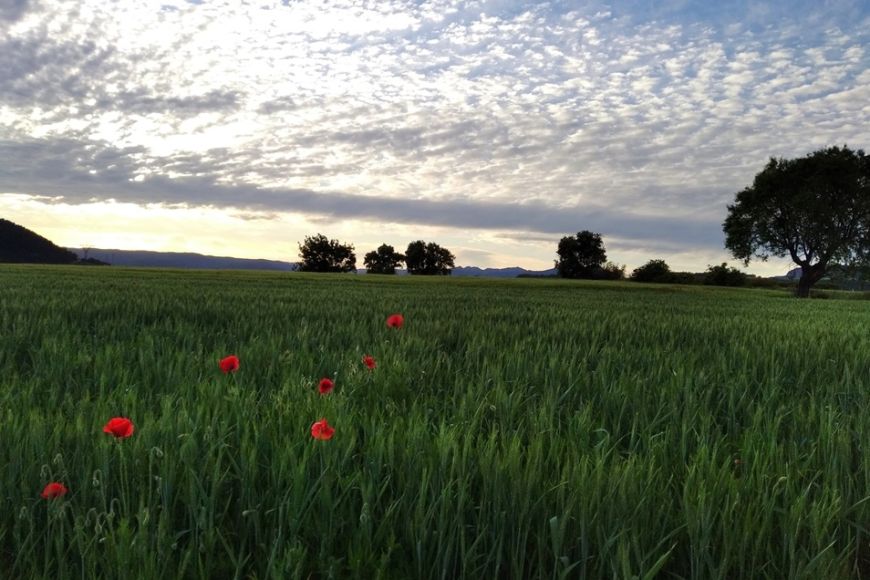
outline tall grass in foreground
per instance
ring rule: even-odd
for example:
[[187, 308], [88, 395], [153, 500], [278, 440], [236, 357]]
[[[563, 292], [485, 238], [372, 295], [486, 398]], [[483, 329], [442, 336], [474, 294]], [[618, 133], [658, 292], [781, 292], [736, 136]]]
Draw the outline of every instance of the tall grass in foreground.
[[[135, 578], [870, 578], [870, 510], [867, 393], [870, 370], [870, 309], [864, 301], [796, 301], [776, 292], [549, 281], [432, 280], [249, 273], [207, 273], [49, 267], [2, 267], [0, 282], [0, 577]], [[132, 418], [137, 433], [122, 442], [102, 433], [103, 423], [118, 415]], [[310, 424], [323, 416], [337, 429], [332, 441], [312, 441]], [[43, 500], [38, 493], [48, 481], [63, 481], [71, 490], [63, 499]], [[231, 352], [242, 359], [238, 374], [221, 375], [216, 361]], [[335, 391], [324, 398], [315, 387], [322, 376], [335, 377]], [[405, 327], [395, 332], [383, 322], [393, 311], [405, 314]], [[360, 362], [364, 354], [374, 355], [379, 367], [371, 373]]]

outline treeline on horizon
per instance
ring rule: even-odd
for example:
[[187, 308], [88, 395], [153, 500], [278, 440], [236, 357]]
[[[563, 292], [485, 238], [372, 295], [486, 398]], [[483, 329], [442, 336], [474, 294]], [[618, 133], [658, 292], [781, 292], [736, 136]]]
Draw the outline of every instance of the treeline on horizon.
[[[825, 279], [841, 278], [864, 289], [863, 279], [870, 271], [870, 158], [861, 150], [853, 150], [844, 145], [824, 148], [797, 159], [771, 159], [755, 177], [752, 184], [735, 195], [734, 203], [727, 206], [727, 216], [722, 225], [726, 247], [733, 257], [748, 265], [752, 259], [789, 258], [800, 268], [795, 291], [797, 298], [808, 298], [812, 288]], [[605, 248], [600, 234], [584, 230], [560, 240], [557, 250], [556, 272], [564, 279], [625, 279], [625, 267], [607, 262]], [[685, 283], [701, 283], [731, 286], [745, 286], [750, 277], [725, 263], [709, 267], [702, 275], [672, 272], [664, 260], [655, 259], [634, 270], [629, 279], [640, 282]], [[299, 245], [303, 271], [349, 271], [354, 263], [352, 248], [318, 235]], [[419, 267], [431, 247], [451, 258], [451, 253], [437, 245], [418, 241], [411, 244], [405, 258], [411, 274], [450, 274], [453, 260], [443, 262], [424, 272]], [[383, 244], [379, 250], [365, 255], [368, 271], [374, 273], [395, 273], [395, 266], [404, 258], [389, 246]], [[307, 252], [314, 246], [341, 253], [348, 261], [336, 266], [309, 262]], [[387, 257], [388, 266], [384, 272], [380, 268], [380, 258]]]
[[[573, 236], [565, 236], [560, 240], [557, 250], [559, 259], [555, 261], [555, 273], [551, 276], [524, 276], [529, 277], [559, 277], [573, 279], [606, 280], [628, 280], [640, 282], [690, 284], [711, 284], [725, 286], [745, 286], [748, 280], [755, 277], [730, 267], [725, 263], [710, 267], [704, 273], [674, 272], [663, 259], [653, 259], [635, 270], [627, 277], [625, 273], [626, 266], [614, 264], [608, 261], [601, 234], [585, 230]], [[410, 243], [404, 254], [397, 252], [393, 246], [385, 244], [366, 254], [363, 260], [368, 274], [395, 275], [404, 262], [410, 275], [451, 275], [455, 258], [451, 251], [436, 243], [419, 240]], [[299, 245], [300, 260], [298, 270], [304, 272], [335, 273], [349, 273], [357, 271], [354, 246], [319, 234], [305, 238]]]
[[[523, 278], [549, 278], [558, 277], [572, 279], [627, 281], [647, 283], [744, 287], [791, 288], [797, 281], [783, 277], [765, 278], [745, 273], [724, 263], [710, 266], [703, 272], [673, 271], [664, 259], [653, 259], [626, 275], [626, 266], [609, 262], [601, 234], [582, 230], [575, 235], [562, 237], [558, 245], [554, 273], [524, 273], [517, 276]], [[367, 274], [394, 275], [404, 263], [409, 274], [427, 276], [450, 276], [455, 266], [455, 255], [449, 250], [436, 243], [417, 240], [409, 244], [404, 253], [397, 252], [392, 245], [383, 244], [363, 257]], [[108, 265], [93, 258], [78, 258], [75, 253], [57, 246], [42, 236], [10, 221], [0, 218], [0, 263], [24, 263]], [[317, 234], [307, 237], [299, 246], [300, 261], [296, 263], [299, 272], [338, 273], [356, 273], [357, 267], [354, 246]], [[830, 268], [829, 277], [816, 286], [821, 289], [866, 289], [870, 284], [850, 279], [846, 268], [835, 266]]]
[[[752, 259], [789, 258], [800, 268], [796, 286], [796, 297], [809, 298], [811, 289], [824, 279], [848, 282], [852, 289], [864, 289], [863, 280], [870, 271], [870, 158], [862, 151], [836, 146], [818, 150], [799, 159], [771, 159], [750, 185], [736, 194], [722, 226], [727, 250], [747, 266]], [[608, 262], [601, 234], [584, 230], [559, 240], [555, 272], [564, 279], [625, 279], [625, 267]], [[455, 255], [437, 243], [418, 240], [410, 243], [403, 254], [390, 245], [383, 244], [363, 257], [366, 271], [372, 274], [394, 274], [402, 263], [411, 275], [450, 275], [454, 268]], [[101, 263], [95, 260], [78, 260], [76, 255], [7, 220], [0, 220], [0, 262]], [[698, 274], [671, 271], [665, 260], [655, 259], [634, 270], [628, 278], [633, 281], [686, 284], [699, 283], [741, 287], [754, 278], [723, 263]], [[306, 237], [299, 246], [298, 270], [308, 272], [356, 272], [356, 257], [353, 246], [318, 234]]]
[[[601, 234], [585, 230], [573, 236], [565, 236], [559, 241], [557, 252], [559, 259], [555, 261], [555, 274], [519, 274], [523, 278], [548, 278], [559, 277], [569, 279], [628, 281], [646, 283], [725, 286], [730, 287], [792, 287], [796, 282], [783, 276], [775, 278], [765, 278], [746, 273], [725, 263], [708, 266], [704, 272], [673, 271], [664, 259], [652, 259], [627, 275], [625, 266], [609, 262]], [[397, 252], [393, 246], [385, 244], [366, 254], [364, 260], [367, 274], [394, 275], [404, 262], [410, 275], [452, 275], [455, 258], [451, 251], [435, 243], [419, 240], [411, 243], [404, 254]], [[298, 264], [298, 271], [321, 273], [353, 273], [357, 271], [354, 245], [320, 235], [308, 236], [299, 246], [301, 260]], [[820, 288], [834, 289], [848, 286], [845, 270], [833, 268], [829, 283], [818, 284]]]

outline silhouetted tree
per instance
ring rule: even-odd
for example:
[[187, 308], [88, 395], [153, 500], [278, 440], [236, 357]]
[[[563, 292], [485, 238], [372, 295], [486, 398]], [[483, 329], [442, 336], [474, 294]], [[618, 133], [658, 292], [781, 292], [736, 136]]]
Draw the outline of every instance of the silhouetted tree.
[[414, 275], [450, 275], [454, 266], [455, 257], [449, 250], [434, 243], [429, 243], [419, 240], [409, 244], [405, 254], [405, 261], [408, 272]]
[[418, 274], [423, 270], [426, 253], [426, 243], [421, 240], [409, 243], [405, 253], [405, 261], [409, 274]]
[[352, 272], [356, 270], [356, 259], [353, 246], [343, 244], [336, 240], [331, 240], [320, 233], [315, 236], [306, 236], [304, 243], [299, 244], [299, 254], [302, 260], [299, 264], [299, 271], [312, 272]]
[[381, 244], [376, 251], [372, 251], [366, 254], [364, 258], [364, 263], [367, 269], [367, 273], [376, 274], [395, 274], [397, 268], [404, 260], [404, 256], [394, 250], [393, 246], [385, 244]]
[[709, 266], [707, 271], [704, 276], [704, 284], [708, 285], [725, 286], [745, 286], [747, 282], [747, 275], [739, 270], [735, 268], [728, 267], [724, 261], [721, 265], [713, 266]]
[[602, 267], [596, 277], [605, 280], [621, 280], [625, 278], [625, 265], [620, 265], [610, 262], [606, 262]]
[[606, 253], [601, 235], [584, 229], [573, 236], [562, 237], [558, 245], [557, 251], [559, 258], [554, 265], [561, 277], [578, 279], [582, 278], [589, 279], [601, 277], [602, 266], [606, 263]]
[[728, 206], [728, 215], [723, 225], [726, 236], [725, 246], [747, 265], [753, 256], [765, 260], [771, 256], [782, 257], [789, 256], [802, 270], [796, 293], [797, 297], [808, 297], [812, 286], [824, 276], [829, 265], [838, 260], [851, 265], [867, 263], [870, 258], [870, 159], [861, 150], [853, 151], [844, 146], [822, 149], [798, 159], [771, 159], [763, 170], [755, 176], [753, 184], [736, 194], [735, 204]]
[[668, 283], [673, 281], [673, 277], [670, 268], [663, 259], [653, 259], [633, 271], [630, 278], [632, 281], [641, 282]]

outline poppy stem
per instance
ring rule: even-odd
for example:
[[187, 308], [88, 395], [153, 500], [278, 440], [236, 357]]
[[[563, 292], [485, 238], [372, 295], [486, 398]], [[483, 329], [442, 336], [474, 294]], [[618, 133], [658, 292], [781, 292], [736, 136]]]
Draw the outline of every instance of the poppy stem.
[[121, 500], [121, 505], [125, 516], [129, 515], [128, 503], [127, 498], [128, 500], [129, 485], [127, 468], [123, 449], [124, 445], [120, 444], [120, 439], [116, 443], [118, 450], [121, 475], [121, 491], [122, 495]]

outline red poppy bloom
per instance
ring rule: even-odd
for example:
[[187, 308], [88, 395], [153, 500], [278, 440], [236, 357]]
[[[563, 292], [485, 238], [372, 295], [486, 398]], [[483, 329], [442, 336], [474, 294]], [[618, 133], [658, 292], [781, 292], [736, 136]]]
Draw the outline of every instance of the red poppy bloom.
[[374, 358], [373, 357], [369, 355], [365, 355], [362, 360], [363, 364], [370, 370], [372, 370], [376, 367], [376, 363]]
[[386, 320], [386, 325], [390, 328], [394, 328], [398, 329], [402, 327], [404, 323], [404, 318], [402, 314], [395, 313], [389, 316]]
[[329, 394], [334, 388], [334, 383], [331, 379], [327, 378], [322, 378], [319, 383], [319, 391], [321, 395]]
[[68, 489], [61, 483], [57, 482], [52, 482], [47, 484], [41, 493], [41, 497], [45, 499], [52, 499], [63, 496], [68, 493]]
[[240, 365], [239, 358], [235, 355], [230, 355], [220, 360], [219, 363], [220, 370], [225, 374], [237, 371]]
[[329, 440], [334, 436], [335, 429], [328, 424], [325, 418], [312, 424], [311, 429], [312, 437], [319, 440]]
[[104, 433], [110, 434], [117, 438], [128, 438], [134, 433], [134, 425], [129, 419], [121, 417], [116, 417], [109, 420], [103, 429]]

